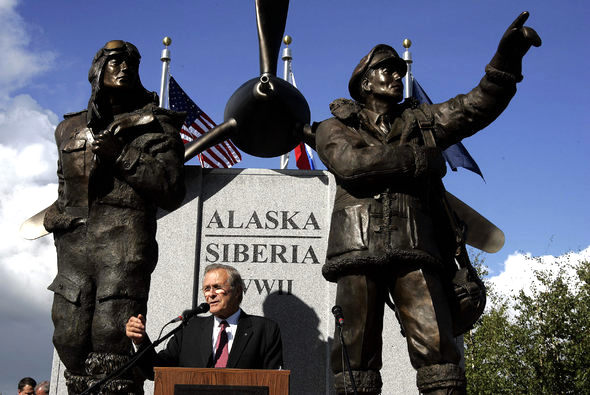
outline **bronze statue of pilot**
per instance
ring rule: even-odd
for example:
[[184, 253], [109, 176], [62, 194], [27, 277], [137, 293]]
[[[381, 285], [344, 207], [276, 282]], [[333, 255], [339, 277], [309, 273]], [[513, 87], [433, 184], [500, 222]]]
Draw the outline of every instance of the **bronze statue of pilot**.
[[[79, 393], [127, 361], [131, 347], [125, 333], [125, 324], [129, 315], [146, 314], [150, 277], [157, 261], [158, 249], [156, 241], [156, 211], [158, 207], [171, 210], [179, 206], [185, 195], [183, 168], [184, 147], [178, 133], [185, 115], [159, 108], [157, 95], [142, 86], [138, 73], [140, 54], [133, 44], [118, 39], [107, 43], [94, 57], [88, 76], [92, 90], [87, 110], [66, 115], [54, 132], [58, 151], [58, 199], [48, 210], [44, 218], [44, 227], [54, 234], [58, 263], [58, 274], [49, 288], [54, 294], [52, 317], [54, 324], [53, 342], [61, 360], [66, 367], [65, 377], [70, 393]], [[122, 377], [108, 384], [103, 393], [143, 393], [142, 382], [136, 382], [130, 377]]]
[[[417, 373], [417, 388], [424, 394], [463, 394], [466, 387], [464, 370], [459, 366], [461, 355], [454, 340], [453, 323], [448, 290], [455, 267], [454, 258], [458, 246], [444, 202], [444, 188], [441, 181], [447, 170], [441, 151], [486, 127], [504, 110], [516, 91], [516, 83], [521, 81], [522, 58], [531, 46], [540, 46], [541, 40], [532, 28], [522, 26], [529, 15], [526, 11], [512, 23], [501, 39], [496, 53], [485, 69], [485, 75], [473, 90], [442, 103], [416, 105], [410, 101], [399, 102], [403, 99], [402, 78], [406, 72], [406, 64], [389, 45], [379, 44], [363, 57], [350, 78], [349, 93], [354, 100], [338, 99], [329, 106], [334, 117], [320, 123], [316, 133], [316, 146], [319, 157], [336, 178], [337, 190], [333, 211], [326, 264], [322, 273], [328, 281], [337, 283], [336, 304], [341, 306], [348, 322], [343, 332], [358, 392], [377, 395], [381, 390], [383, 306], [390, 297], [395, 304], [399, 320], [406, 337], [410, 360]], [[351, 388], [347, 373], [342, 371], [340, 343], [334, 342], [332, 362], [337, 392], [342, 393]]]

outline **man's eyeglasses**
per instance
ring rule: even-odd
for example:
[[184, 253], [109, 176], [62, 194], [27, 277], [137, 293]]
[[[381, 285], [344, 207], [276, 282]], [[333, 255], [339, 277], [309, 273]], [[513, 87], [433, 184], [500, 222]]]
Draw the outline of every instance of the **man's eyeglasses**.
[[202, 290], [204, 294], [213, 293], [220, 294], [227, 293], [230, 287], [229, 286], [226, 290], [226, 285], [214, 284], [215, 285], [206, 286], [202, 288]]

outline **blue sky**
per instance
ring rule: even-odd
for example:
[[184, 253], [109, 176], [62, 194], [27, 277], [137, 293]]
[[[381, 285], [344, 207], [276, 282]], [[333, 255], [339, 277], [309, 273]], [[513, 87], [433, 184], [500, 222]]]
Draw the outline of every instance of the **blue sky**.
[[[588, 58], [586, 49], [588, 8], [583, 1], [496, 1], [412, 2], [411, 6], [389, 1], [372, 1], [362, 6], [353, 1], [294, 1], [291, 5], [286, 30], [293, 38], [294, 71], [299, 88], [308, 100], [314, 122], [329, 118], [328, 102], [339, 97], [348, 97], [347, 81], [358, 60], [375, 44], [385, 42], [402, 51], [401, 41], [407, 37], [413, 41], [414, 73], [434, 102], [442, 101], [471, 89], [479, 80], [505, 28], [523, 10], [530, 10], [529, 25], [537, 29], [543, 40], [543, 47], [531, 49], [524, 61], [523, 72], [525, 77], [509, 107], [494, 124], [464, 142], [484, 172], [486, 182], [463, 170], [448, 175], [445, 180], [448, 189], [473, 206], [506, 232], [507, 243], [503, 251], [487, 261], [492, 266], [517, 249], [535, 254], [558, 253], [586, 247], [590, 234], [586, 227], [590, 211], [584, 206], [590, 190], [587, 175], [590, 166], [585, 154], [590, 142], [588, 134]], [[56, 57], [53, 67], [18, 91], [30, 94], [40, 105], [60, 115], [85, 108], [89, 92], [86, 74], [92, 55], [109, 39], [121, 38], [135, 43], [143, 55], [141, 73], [144, 84], [152, 90], [159, 90], [161, 40], [166, 34], [173, 39], [171, 72], [181, 85], [214, 120], [221, 122], [226, 101], [239, 85], [258, 74], [258, 51], [253, 2], [238, 0], [205, 2], [184, 1], [166, 2], [127, 2], [73, 3], [62, 1], [22, 3], [17, 9], [29, 23], [35, 50], [53, 52]], [[240, 165], [244, 167], [278, 167], [278, 159], [249, 158]]]
[[[494, 275], [501, 273], [510, 254], [557, 255], [584, 249], [590, 244], [588, 161], [590, 114], [588, 39], [590, 8], [584, 1], [487, 1], [459, 0], [451, 2], [420, 1], [299, 1], [292, 1], [285, 32], [292, 36], [293, 67], [298, 86], [309, 102], [314, 122], [330, 117], [328, 103], [339, 97], [348, 97], [347, 86], [351, 72], [361, 58], [377, 43], [388, 43], [402, 53], [402, 39], [412, 39], [413, 73], [435, 103], [472, 89], [481, 78], [504, 30], [523, 9], [531, 12], [527, 25], [534, 27], [544, 41], [541, 48], [532, 48], [523, 61], [524, 79], [508, 109], [491, 126], [463, 142], [481, 167], [487, 182], [467, 171], [449, 172], [444, 181], [448, 189], [500, 227], [506, 233], [505, 249], [484, 259]], [[0, 270], [4, 278], [18, 278], [10, 292], [5, 290], [0, 319], [22, 320], [23, 316], [16, 307], [22, 305], [47, 322], [50, 297], [45, 288], [55, 270], [43, 254], [54, 254], [49, 238], [34, 245], [15, 240], [13, 226], [56, 199], [55, 155], [52, 130], [64, 113], [85, 109], [90, 91], [86, 76], [94, 53], [109, 39], [122, 39], [134, 43], [142, 53], [141, 78], [146, 88], [157, 91], [160, 85], [162, 37], [171, 36], [171, 73], [185, 90], [216, 122], [221, 122], [226, 101], [239, 86], [259, 73], [258, 50], [253, 1], [239, 0], [179, 1], [110, 1], [93, 2], [0, 0], [0, 49], [5, 57], [0, 62], [0, 161], [5, 170], [0, 179], [2, 235], [8, 242], [0, 250]], [[43, 350], [38, 364], [11, 361], [11, 375], [0, 374], [0, 392], [15, 391], [15, 377], [27, 375], [26, 367], [43, 372], [49, 359], [45, 326], [37, 346]], [[246, 158], [238, 167], [278, 168], [279, 159]], [[25, 300], [17, 284], [34, 288], [37, 295]], [[15, 326], [25, 340], [34, 335], [34, 328]], [[40, 266], [18, 265], [14, 262], [32, 262], [36, 259], [44, 263]], [[6, 345], [8, 352], [19, 353], [18, 343]], [[35, 341], [26, 341], [26, 347], [35, 348]], [[0, 370], [6, 372], [2, 359]]]

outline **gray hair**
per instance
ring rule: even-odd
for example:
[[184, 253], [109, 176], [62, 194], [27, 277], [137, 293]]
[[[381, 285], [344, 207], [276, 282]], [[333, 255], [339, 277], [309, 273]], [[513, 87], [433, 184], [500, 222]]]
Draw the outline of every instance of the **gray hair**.
[[44, 381], [40, 383], [35, 387], [35, 393], [40, 389], [47, 394], [49, 394], [50, 390], [50, 382], [48, 381]]
[[227, 273], [228, 277], [228, 281], [230, 286], [235, 289], [238, 295], [239, 301], [241, 303], [243, 296], [245, 286], [240, 274], [234, 267], [228, 265], [220, 264], [211, 264], [206, 266], [204, 271], [204, 275], [212, 271], [217, 270], [223, 270]]

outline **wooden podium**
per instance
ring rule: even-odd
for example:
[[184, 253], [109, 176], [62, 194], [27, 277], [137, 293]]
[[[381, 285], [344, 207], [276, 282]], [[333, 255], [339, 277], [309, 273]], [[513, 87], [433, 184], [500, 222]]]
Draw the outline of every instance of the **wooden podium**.
[[[175, 384], [193, 386], [180, 386], [176, 389], [183, 394], [192, 394], [207, 393], [205, 388], [215, 386], [220, 386], [219, 389], [225, 388], [230, 393], [239, 393], [230, 391], [230, 386], [243, 387], [268, 387], [268, 395], [289, 395], [289, 370], [269, 370], [235, 369], [191, 368], [154, 367], [154, 395], [175, 395]], [[199, 392], [199, 387], [203, 389], [203, 392]], [[224, 391], [216, 391], [221, 395]]]

